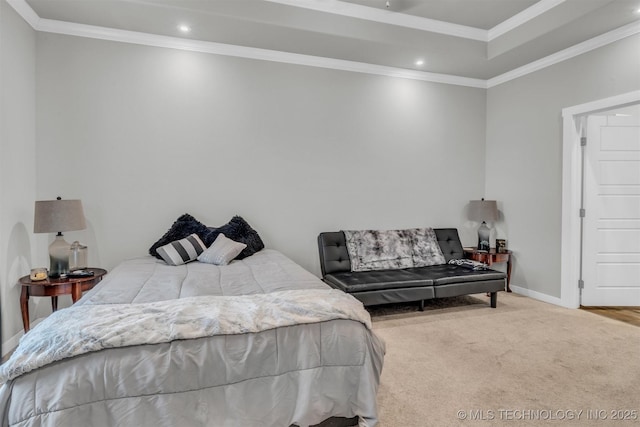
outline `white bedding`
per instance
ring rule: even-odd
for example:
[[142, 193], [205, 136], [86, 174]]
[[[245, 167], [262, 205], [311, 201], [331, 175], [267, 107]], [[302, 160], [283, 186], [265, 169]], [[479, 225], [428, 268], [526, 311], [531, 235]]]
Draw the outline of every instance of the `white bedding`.
[[261, 332], [272, 329], [288, 326], [317, 323], [338, 319], [356, 320], [371, 329], [371, 321], [367, 312], [362, 309], [362, 303], [341, 291], [330, 289], [310, 289], [306, 290], [291, 290], [245, 296], [206, 296], [147, 303], [131, 304], [88, 305], [74, 306], [54, 313], [43, 321], [41, 326], [25, 336], [20, 345], [7, 362], [0, 366], [0, 384], [56, 361], [110, 348], [125, 347], [137, 345], [166, 343], [178, 340]]
[[[4, 426], [207, 426], [286, 427], [294, 424], [302, 427], [318, 423], [332, 416], [359, 417], [360, 426], [374, 426], [377, 422], [376, 396], [384, 355], [384, 345], [368, 327], [369, 316], [357, 300], [333, 290], [277, 251], [263, 250], [255, 255], [223, 267], [197, 263], [173, 268], [150, 257], [125, 262], [108, 274], [103, 281], [71, 308], [60, 311], [39, 324], [26, 335], [16, 353], [16, 361], [2, 368], [2, 374], [16, 376], [0, 388], [0, 414]], [[53, 353], [42, 357], [55, 359], [57, 350], [67, 347], [67, 358], [37, 367], [28, 361], [31, 350], [42, 344], [40, 338], [57, 329], [56, 337], [67, 344], [49, 346]], [[109, 335], [109, 326], [101, 330], [108, 335], [99, 339], [92, 335], [86, 342], [99, 345], [77, 352], [85, 332], [97, 333], [102, 316], [106, 325], [116, 326]], [[157, 325], [145, 333], [151, 319]], [[329, 308], [335, 305], [343, 307], [335, 312]], [[255, 322], [261, 315], [267, 323]]]
[[251, 295], [285, 290], [306, 289], [326, 289], [330, 287], [279, 252], [271, 249], [265, 249], [249, 257], [223, 266], [197, 262], [171, 267], [162, 261], [149, 256], [130, 260], [117, 267], [106, 276], [99, 285], [84, 295], [78, 304], [97, 304], [140, 303], [176, 299], [194, 296], [215, 295], [227, 296], [234, 295]]

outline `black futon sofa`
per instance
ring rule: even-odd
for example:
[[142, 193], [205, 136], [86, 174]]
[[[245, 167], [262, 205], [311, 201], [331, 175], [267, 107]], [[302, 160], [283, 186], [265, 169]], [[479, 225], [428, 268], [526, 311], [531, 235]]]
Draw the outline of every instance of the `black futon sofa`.
[[419, 301], [420, 310], [424, 310], [424, 300], [436, 298], [450, 297], [478, 293], [490, 293], [490, 303], [493, 309], [497, 305], [497, 292], [505, 289], [506, 274], [495, 270], [475, 270], [460, 265], [448, 264], [451, 259], [463, 259], [463, 250], [457, 229], [453, 228], [433, 229], [447, 264], [400, 269], [352, 272], [344, 233], [340, 231], [336, 232], [323, 232], [318, 237], [320, 263], [323, 281], [333, 287], [348, 293], [360, 300], [365, 306], [392, 303]]

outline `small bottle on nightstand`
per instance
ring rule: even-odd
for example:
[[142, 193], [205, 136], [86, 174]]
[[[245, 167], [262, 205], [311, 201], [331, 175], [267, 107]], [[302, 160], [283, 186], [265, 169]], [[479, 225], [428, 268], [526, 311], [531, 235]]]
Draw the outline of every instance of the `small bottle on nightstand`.
[[87, 246], [81, 244], [77, 241], [74, 241], [70, 247], [69, 258], [69, 267], [70, 271], [79, 270], [87, 268]]

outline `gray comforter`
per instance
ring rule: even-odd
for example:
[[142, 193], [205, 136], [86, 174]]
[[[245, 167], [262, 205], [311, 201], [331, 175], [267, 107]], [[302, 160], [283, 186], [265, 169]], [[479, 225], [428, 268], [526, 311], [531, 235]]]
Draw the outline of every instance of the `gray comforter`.
[[[361, 426], [374, 426], [377, 422], [376, 395], [383, 361], [384, 345], [367, 326], [368, 313], [345, 299], [345, 308], [330, 314], [331, 291], [318, 279], [276, 251], [264, 250], [246, 259], [221, 267], [196, 262], [175, 268], [150, 257], [125, 262], [115, 269], [97, 286], [72, 307], [51, 316], [24, 337], [14, 360], [2, 367], [1, 374], [11, 379], [0, 388], [0, 409], [4, 426], [267, 426], [312, 425], [332, 416], [359, 417]], [[102, 329], [94, 325], [102, 323], [108, 325], [120, 315], [123, 323], [119, 332], [108, 336], [109, 345], [90, 346]], [[32, 339], [39, 335], [55, 338], [34, 356], [28, 345], [37, 345], [46, 339]], [[268, 312], [268, 322], [255, 322], [255, 315], [241, 312], [244, 302], [248, 311]], [[296, 301], [299, 289], [308, 289], [314, 297]], [[193, 328], [194, 324], [222, 324], [227, 327]], [[147, 340], [132, 341], [124, 337], [141, 335], [148, 334]], [[150, 314], [158, 325], [155, 332], [149, 332]], [[284, 311], [274, 301], [285, 298]], [[60, 348], [74, 348], [60, 357]], [[323, 300], [324, 304], [311, 304], [312, 299]], [[136, 334], [134, 325], [145, 325]], [[76, 327], [68, 325], [78, 318]], [[46, 352], [54, 355], [49, 361]]]

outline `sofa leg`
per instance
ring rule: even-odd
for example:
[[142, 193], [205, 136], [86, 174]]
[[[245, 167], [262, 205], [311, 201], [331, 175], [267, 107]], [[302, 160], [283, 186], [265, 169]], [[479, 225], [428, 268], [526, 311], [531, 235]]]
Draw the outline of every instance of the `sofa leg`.
[[491, 292], [490, 295], [490, 302], [491, 308], [496, 308], [497, 306], [497, 292]]
[[419, 311], [424, 311], [424, 300], [420, 300], [419, 303]]

